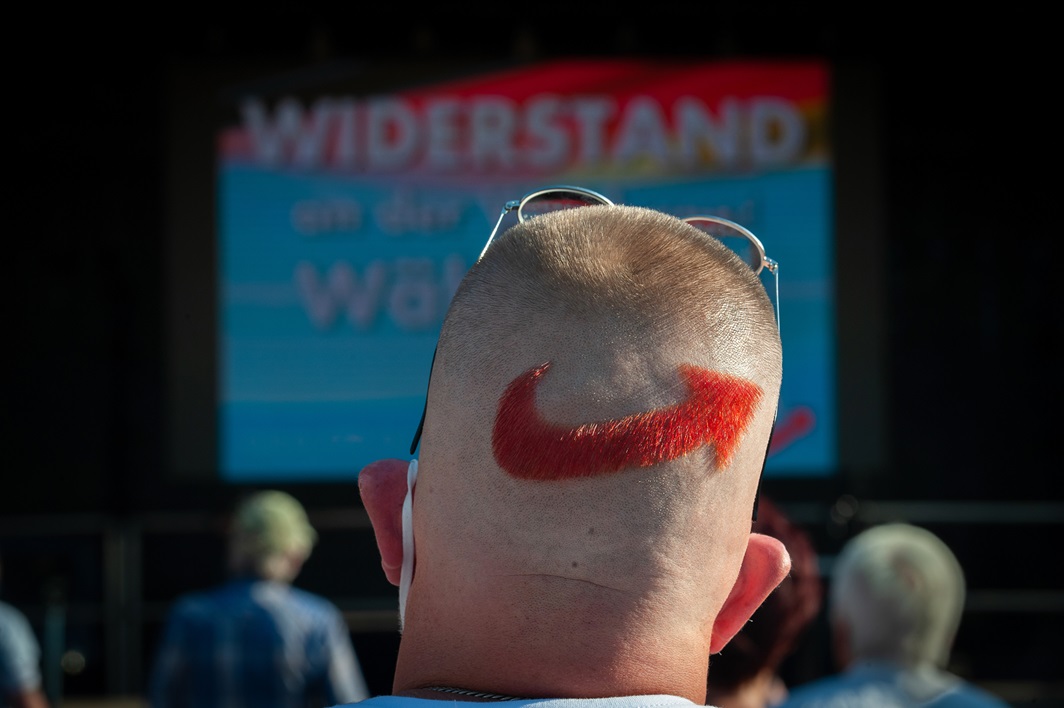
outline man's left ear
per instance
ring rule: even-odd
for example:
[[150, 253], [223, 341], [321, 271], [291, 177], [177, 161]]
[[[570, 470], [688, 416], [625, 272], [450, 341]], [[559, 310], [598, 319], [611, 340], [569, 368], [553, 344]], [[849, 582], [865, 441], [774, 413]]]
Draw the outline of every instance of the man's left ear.
[[399, 586], [403, 555], [402, 526], [402, 509], [407, 490], [407, 474], [409, 461], [394, 459], [386, 459], [371, 463], [361, 470], [358, 477], [359, 492], [373, 528], [381, 558], [382, 567], [389, 582]]
[[789, 553], [779, 540], [765, 535], [752, 533], [750, 537], [738, 576], [715, 621], [712, 632], [710, 650], [711, 654], [719, 653], [749, 619], [768, 596], [788, 574], [791, 564]]

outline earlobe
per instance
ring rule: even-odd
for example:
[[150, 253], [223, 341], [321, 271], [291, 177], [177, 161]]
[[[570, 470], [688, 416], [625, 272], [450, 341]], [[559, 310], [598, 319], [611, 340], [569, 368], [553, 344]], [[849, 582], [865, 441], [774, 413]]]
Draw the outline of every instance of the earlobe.
[[710, 650], [711, 654], [719, 653], [750, 618], [761, 604], [786, 576], [790, 569], [790, 555], [778, 539], [752, 532], [738, 576], [729, 595], [717, 616], [713, 626]]
[[400, 575], [403, 557], [402, 526], [402, 508], [407, 489], [407, 470], [410, 462], [397, 459], [387, 459], [371, 463], [361, 470], [358, 477], [359, 492], [373, 528], [381, 558], [382, 567], [389, 582], [398, 586], [400, 582]]

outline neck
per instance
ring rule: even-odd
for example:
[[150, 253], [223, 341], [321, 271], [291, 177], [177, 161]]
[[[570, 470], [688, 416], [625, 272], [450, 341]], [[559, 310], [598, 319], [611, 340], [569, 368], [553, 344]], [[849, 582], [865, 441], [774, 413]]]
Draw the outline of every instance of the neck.
[[456, 688], [505, 696], [539, 698], [581, 698], [664, 694], [684, 697], [697, 704], [704, 703], [709, 652], [707, 633], [670, 623], [672, 632], [630, 614], [616, 615], [605, 602], [595, 612], [550, 609], [516, 600], [511, 603], [480, 603], [464, 612], [431, 611], [419, 603], [419, 596], [411, 595], [395, 671], [393, 693], [404, 693], [433, 686]]

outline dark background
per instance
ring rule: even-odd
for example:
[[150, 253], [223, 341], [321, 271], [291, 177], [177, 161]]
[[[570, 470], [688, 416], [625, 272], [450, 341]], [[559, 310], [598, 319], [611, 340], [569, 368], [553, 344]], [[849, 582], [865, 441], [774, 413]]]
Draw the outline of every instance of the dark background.
[[[1064, 517], [1056, 451], [1059, 393], [1055, 280], [1060, 130], [1055, 95], [1060, 90], [1046, 19], [996, 7], [993, 14], [945, 14], [922, 7], [838, 8], [761, 2], [739, 6], [654, 4], [651, 9], [473, 6], [455, 9], [282, 6], [193, 12], [171, 6], [126, 15], [25, 9], [6, 28], [12, 60], [5, 80], [9, 199], [7, 307], [4, 482], [0, 492], [0, 548], [4, 562], [3, 597], [24, 609], [43, 636], [59, 626], [63, 648], [79, 651], [86, 666], [50, 679], [68, 697], [139, 695], [163, 614], [176, 594], [222, 578], [224, 514], [245, 489], [167, 478], [171, 356], [167, 230], [168, 200], [175, 74], [262, 75], [344, 61], [451, 60], [517, 62], [573, 56], [826, 58], [846, 81], [848, 122], [836, 130], [871, 130], [872, 151], [840, 156], [839, 208], [858, 209], [881, 230], [881, 250], [836, 263], [842, 283], [878, 279], [872, 300], [839, 298], [845, 321], [873, 317], [878, 341], [853, 342], [840, 332], [840, 360], [850, 383], [839, 396], [859, 401], [865, 390], [883, 404], [876, 431], [850, 431], [883, 442], [883, 464], [815, 484], [767, 482], [764, 490], [813, 535], [825, 569], [844, 540], [869, 523], [903, 518], [932, 528], [954, 548], [967, 571], [971, 593], [952, 668], [1016, 702], [1062, 697], [1058, 638], [1064, 634], [1064, 591], [1057, 575]], [[353, 485], [286, 487], [306, 503], [323, 539], [297, 584], [330, 595], [346, 613], [372, 689], [387, 693], [396, 646], [394, 589], [385, 584]], [[786, 669], [796, 682], [831, 669], [822, 618]]]

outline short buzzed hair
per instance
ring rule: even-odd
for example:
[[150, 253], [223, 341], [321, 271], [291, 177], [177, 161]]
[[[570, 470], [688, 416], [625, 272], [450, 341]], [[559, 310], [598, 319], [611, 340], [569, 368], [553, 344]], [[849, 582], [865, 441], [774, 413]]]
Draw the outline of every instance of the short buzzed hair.
[[[499, 334], [490, 330], [506, 323], [517, 337], [527, 317], [562, 316], [574, 321], [612, 319], [613, 337], [638, 336], [641, 328], [657, 330], [662, 336], [692, 338], [719, 360], [743, 358], [735, 348], [741, 345], [758, 354], [746, 369], [761, 377], [781, 375], [778, 337], [767, 296], [757, 276], [735, 253], [713, 238], [667, 214], [639, 207], [591, 206], [540, 216], [514, 227], [490, 246], [491, 257], [476, 263], [456, 293], [440, 338], [440, 350], [458, 349], [466, 359], [491, 362], [495, 349], [491, 340]], [[584, 341], [586, 347], [612, 347], [616, 342]]]
[[831, 617], [848, 627], [851, 653], [854, 659], [875, 659], [888, 660], [911, 666], [928, 663], [942, 667], [947, 663], [953, 640], [962, 616], [965, 594], [965, 582], [962, 567], [947, 545], [927, 529], [904, 523], [888, 523], [867, 529], [850, 540], [842, 550], [834, 566], [831, 590]]

